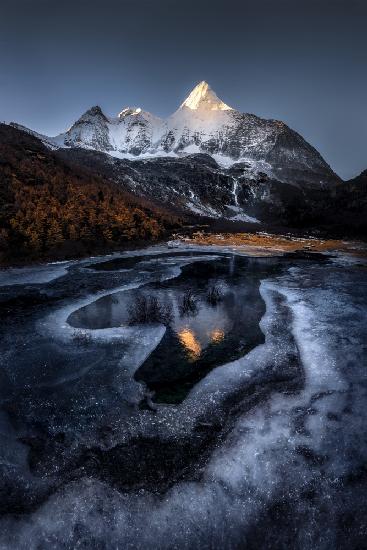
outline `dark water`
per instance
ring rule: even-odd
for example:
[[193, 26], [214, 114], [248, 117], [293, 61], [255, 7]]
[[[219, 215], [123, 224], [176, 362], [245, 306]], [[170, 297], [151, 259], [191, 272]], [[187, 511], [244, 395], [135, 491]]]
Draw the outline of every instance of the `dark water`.
[[[212, 262], [199, 261], [183, 267], [181, 275], [173, 280], [145, 285], [143, 289], [123, 292], [107, 296], [73, 313], [68, 320], [71, 325], [80, 328], [97, 329], [124, 326], [130, 323], [134, 302], [143, 296], [148, 300], [153, 296], [171, 315], [169, 320], [163, 319], [167, 329], [161, 342], [135, 374], [135, 379], [144, 382], [154, 393], [154, 399], [159, 402], [178, 403], [182, 401], [193, 386], [215, 367], [241, 357], [254, 347], [265, 340], [258, 324], [265, 311], [265, 304], [259, 293], [259, 283], [261, 279], [281, 270], [282, 261], [271, 259], [256, 259], [227, 256]], [[139, 265], [153, 269], [163, 259], [150, 256]], [[109, 263], [109, 267], [121, 268], [121, 263], [116, 260]], [[213, 288], [219, 295], [213, 301], [210, 294]], [[192, 294], [190, 302], [185, 309], [184, 299]]]

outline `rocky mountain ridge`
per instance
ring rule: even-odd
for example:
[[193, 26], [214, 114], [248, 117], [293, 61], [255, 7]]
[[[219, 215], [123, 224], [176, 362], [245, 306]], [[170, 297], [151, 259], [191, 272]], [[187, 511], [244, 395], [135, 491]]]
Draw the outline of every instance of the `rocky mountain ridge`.
[[76, 148], [89, 149], [106, 153], [114, 157], [135, 160], [166, 157], [178, 158], [194, 154], [206, 154], [215, 159], [219, 166], [226, 168], [238, 163], [246, 165], [248, 174], [256, 179], [259, 173], [264, 173], [271, 179], [303, 187], [310, 186], [325, 188], [341, 181], [317, 151], [296, 132], [280, 121], [263, 119], [253, 114], [241, 113], [221, 101], [207, 83], [203, 80], [193, 90], [188, 97], [172, 115], [166, 119], [162, 119], [140, 108], [132, 107], [125, 108], [115, 117], [107, 117], [99, 106], [93, 107], [85, 112], [66, 132], [54, 137], [36, 135], [50, 148]]

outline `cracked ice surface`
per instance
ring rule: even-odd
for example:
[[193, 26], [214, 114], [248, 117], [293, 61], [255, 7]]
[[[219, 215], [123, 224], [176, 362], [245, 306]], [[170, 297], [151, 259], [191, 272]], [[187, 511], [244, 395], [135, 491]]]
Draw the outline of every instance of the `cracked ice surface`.
[[[195, 448], [198, 427], [208, 425], [211, 431], [220, 425], [220, 434], [188, 477], [174, 482], [162, 493], [155, 493], [144, 487], [123, 490], [96, 477], [79, 475], [56, 488], [33, 510], [17, 517], [11, 515], [1, 520], [0, 546], [4, 548], [73, 548], [84, 545], [91, 548], [279, 548], [283, 547], [307, 549], [354, 546], [363, 547], [367, 503], [364, 470], [367, 459], [367, 444], [364, 436], [366, 417], [366, 347], [365, 338], [367, 291], [363, 267], [340, 261], [322, 264], [294, 262], [289, 270], [262, 280], [259, 290], [267, 308], [260, 325], [266, 340], [240, 359], [214, 369], [194, 387], [180, 406], [160, 406], [155, 412], [135, 408], [133, 399], [120, 409], [120, 418], [112, 418], [114, 431], [107, 441], [97, 443], [109, 450], [132, 436], [165, 438], [173, 442], [186, 437]], [[144, 338], [153, 347], [162, 336], [163, 327], [102, 329], [90, 332], [105, 334], [94, 354], [94, 361], [106, 350], [105, 375], [96, 373], [96, 384], [106, 384], [106, 377], [111, 376], [121, 401], [125, 391], [139, 399], [139, 384], [131, 380], [131, 374], [142, 361], [143, 350], [136, 351], [139, 340]], [[108, 290], [65, 304], [37, 320], [37, 328], [72, 348], [71, 328], [64, 326], [71, 311], [103, 294]], [[1, 432], [18, 452], [18, 463], [8, 454], [2, 459], [31, 479], [36, 473], [26, 473], [26, 447], [14, 439], [14, 429], [4, 418]], [[96, 430], [84, 426], [79, 442], [95, 442]], [[181, 263], [166, 268], [165, 276], [179, 277]], [[143, 283], [137, 279], [116, 287], [114, 291]], [[114, 352], [119, 367], [108, 370], [110, 357]], [[109, 347], [112, 341], [122, 340], [121, 348]], [[106, 399], [107, 385], [97, 399]], [[108, 407], [95, 410], [106, 416]], [[98, 427], [99, 418], [90, 422]]]

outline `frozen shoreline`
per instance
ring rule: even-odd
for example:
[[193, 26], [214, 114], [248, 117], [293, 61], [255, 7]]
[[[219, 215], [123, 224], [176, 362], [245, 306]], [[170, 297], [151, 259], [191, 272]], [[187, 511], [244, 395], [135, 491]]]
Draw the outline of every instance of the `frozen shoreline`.
[[[59, 378], [57, 387], [48, 382], [45, 405], [52, 399], [52, 392], [68, 395], [80, 384], [80, 394], [87, 392], [87, 400], [80, 410], [70, 411], [70, 419], [78, 419], [76, 445], [101, 448], [93, 460], [97, 461], [132, 440], [169, 441], [173, 447], [181, 441], [189, 441], [194, 450], [199, 427], [205, 433], [219, 430], [207, 457], [189, 472], [189, 478], [174, 483], [160, 496], [143, 487], [121, 490], [101, 479], [83, 475], [63, 484], [33, 513], [1, 519], [0, 547], [29, 548], [50, 544], [55, 548], [74, 547], [82, 529], [85, 543], [89, 545], [134, 548], [210, 548], [216, 545], [230, 549], [246, 541], [263, 540], [263, 544], [285, 544], [292, 531], [292, 544], [303, 549], [326, 548], [335, 543], [341, 515], [353, 513], [358, 521], [360, 510], [367, 509], [363, 481], [353, 488], [345, 481], [367, 461], [367, 447], [363, 438], [365, 417], [365, 314], [367, 310], [367, 291], [360, 259], [354, 260], [342, 255], [324, 264], [297, 263], [282, 275], [263, 280], [259, 289], [267, 308], [260, 324], [266, 340], [240, 359], [217, 367], [195, 385], [181, 406], [159, 406], [155, 412], [137, 408], [141, 395], [137, 382], [132, 382], [132, 373], [163, 335], [162, 328], [100, 329], [94, 331], [93, 346], [104, 353], [98, 378], [95, 363], [86, 373], [81, 362], [75, 379]], [[73, 329], [64, 323], [71, 312], [104, 296], [145, 284], [141, 281], [128, 283], [55, 304], [51, 313], [38, 315], [32, 344], [49, 339], [58, 350], [73, 350]], [[274, 522], [267, 509], [280, 501], [284, 503], [289, 524], [283, 527], [280, 520]], [[114, 401], [102, 409], [97, 408], [108, 396], [107, 390], [118, 396], [116, 415], [109, 417]], [[78, 265], [79, 272], [87, 281], [94, 277], [95, 271], [83, 269], [92, 261], [83, 259]], [[105, 439], [95, 439], [102, 422], [110, 422], [113, 429]], [[166, 276], [177, 277], [181, 269], [177, 265], [165, 267]], [[50, 420], [47, 405], [45, 413], [56, 434], [64, 420]], [[145, 254], [163, 253], [161, 247], [146, 248]], [[39, 402], [30, 402], [29, 414], [38, 411]], [[181, 250], [215, 252], [214, 247]], [[87, 412], [93, 406], [97, 407], [89, 422]], [[28, 482], [32, 484], [39, 474], [33, 472]], [[89, 377], [92, 386], [82, 385], [83, 379]], [[95, 361], [100, 357], [87, 349]], [[217, 252], [234, 252], [220, 247]], [[261, 535], [255, 530], [260, 521]], [[112, 340], [120, 347], [110, 348]], [[103, 387], [110, 379], [111, 389]], [[24, 374], [31, 368], [25, 363]], [[38, 381], [32, 376], [34, 388]], [[181, 263], [194, 261], [186, 258]], [[329, 527], [324, 529], [325, 518]]]

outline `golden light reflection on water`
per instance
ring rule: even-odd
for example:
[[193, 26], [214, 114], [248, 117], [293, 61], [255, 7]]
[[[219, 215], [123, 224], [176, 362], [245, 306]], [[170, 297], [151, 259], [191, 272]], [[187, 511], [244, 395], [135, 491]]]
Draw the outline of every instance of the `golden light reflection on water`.
[[225, 334], [224, 330], [219, 328], [212, 329], [207, 332], [203, 342], [202, 338], [199, 337], [192, 328], [185, 327], [180, 330], [177, 333], [179, 339], [181, 344], [185, 349], [187, 353], [188, 357], [190, 361], [195, 361], [199, 359], [204, 348], [209, 344], [217, 344], [224, 340]]
[[224, 338], [225, 334], [223, 330], [221, 329], [213, 329], [209, 334], [211, 342], [217, 344], [215, 343], [220, 343]]
[[178, 332], [178, 336], [181, 343], [183, 345], [187, 352], [190, 360], [193, 361], [197, 360], [200, 357], [202, 349], [200, 344], [194, 333], [190, 328], [184, 328]]

